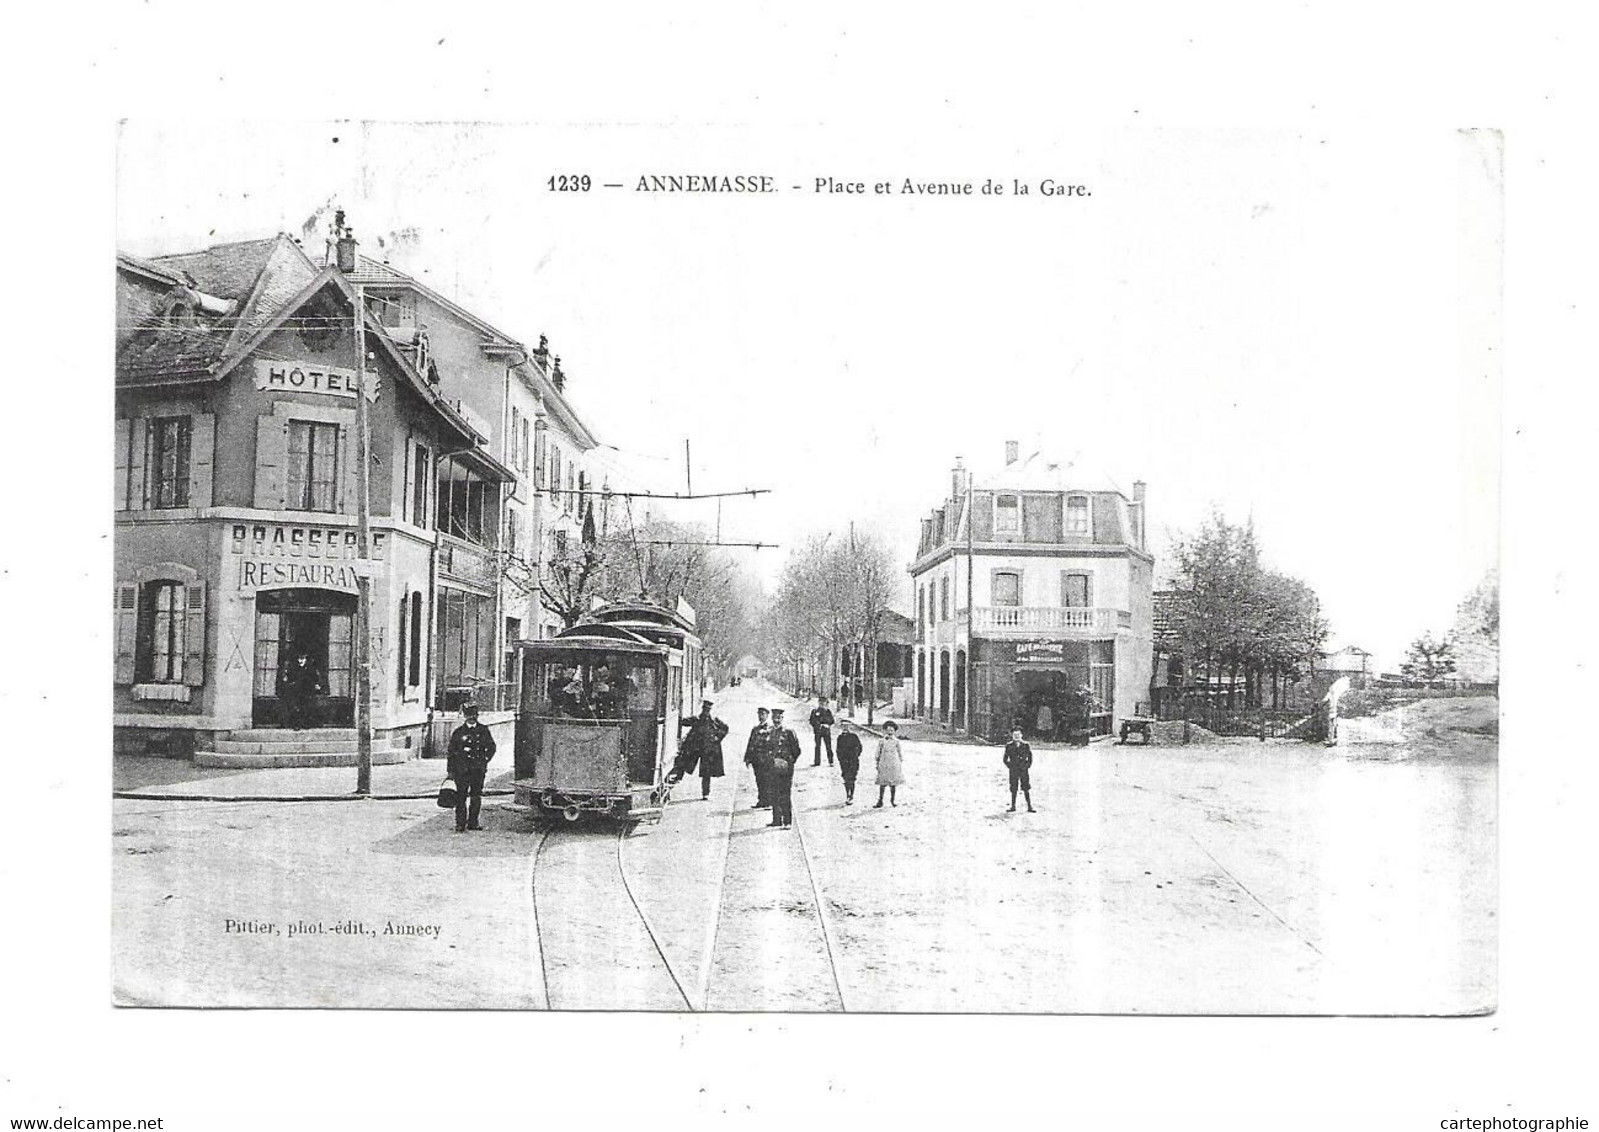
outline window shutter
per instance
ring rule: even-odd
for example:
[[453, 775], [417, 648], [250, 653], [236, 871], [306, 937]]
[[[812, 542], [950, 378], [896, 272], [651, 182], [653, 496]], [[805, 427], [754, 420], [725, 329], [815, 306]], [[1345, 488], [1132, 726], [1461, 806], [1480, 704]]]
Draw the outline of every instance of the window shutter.
[[134, 583], [123, 583], [116, 587], [114, 610], [115, 663], [114, 668], [114, 684], [131, 685], [135, 679], [135, 664], [138, 606], [138, 586]]
[[413, 511], [415, 468], [415, 440], [408, 437], [401, 442], [401, 462], [403, 482], [399, 515], [405, 522], [412, 522], [415, 516]]
[[215, 414], [199, 413], [191, 417], [189, 466], [190, 470], [189, 505], [196, 508], [213, 506], [213, 466], [215, 443]]
[[337, 436], [336, 465], [339, 471], [339, 493], [337, 505], [338, 511], [343, 514], [355, 515], [358, 505], [358, 489], [356, 453], [352, 441], [354, 430], [347, 423], [339, 423]]
[[264, 415], [258, 420], [256, 454], [254, 505], [257, 509], [285, 510], [285, 502], [288, 438], [288, 423], [286, 419]]
[[130, 421], [129, 456], [129, 472], [127, 502], [127, 510], [143, 510], [147, 508], [146, 493], [146, 475], [148, 459], [148, 419], [137, 416]]
[[200, 581], [187, 584], [185, 598], [185, 632], [184, 683], [190, 686], [198, 686], [204, 684], [204, 675], [206, 644], [206, 582]]
[[127, 418], [121, 418], [114, 421], [115, 482], [114, 490], [115, 510], [124, 510], [128, 508], [129, 468], [129, 451], [131, 420]]

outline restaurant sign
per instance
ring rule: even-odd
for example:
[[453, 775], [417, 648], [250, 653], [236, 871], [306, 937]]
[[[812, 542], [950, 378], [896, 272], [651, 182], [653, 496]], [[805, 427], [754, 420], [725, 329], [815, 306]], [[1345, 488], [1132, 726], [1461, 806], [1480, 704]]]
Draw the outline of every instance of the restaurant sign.
[[[255, 359], [255, 388], [270, 392], [298, 392], [340, 397], [353, 400], [360, 383], [354, 370], [295, 361], [278, 361]], [[376, 403], [381, 380], [378, 375], [369, 372], [367, 376], [370, 387], [367, 391], [368, 401]]]
[[386, 531], [372, 533], [369, 560], [358, 558], [356, 531], [346, 528], [272, 524], [235, 523], [231, 532], [231, 552], [239, 557], [238, 588], [242, 593], [264, 588], [311, 587], [355, 592], [358, 576], [372, 574], [372, 562], [385, 560], [388, 538]]

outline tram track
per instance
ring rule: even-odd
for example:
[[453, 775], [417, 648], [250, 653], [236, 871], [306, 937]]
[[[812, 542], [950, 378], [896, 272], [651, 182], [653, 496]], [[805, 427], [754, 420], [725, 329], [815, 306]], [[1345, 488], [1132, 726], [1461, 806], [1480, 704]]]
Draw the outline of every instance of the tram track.
[[[547, 1009], [698, 1009], [671, 959], [659, 933], [640, 900], [627, 867], [625, 848], [630, 829], [620, 825], [613, 834], [615, 877], [631, 916], [603, 916], [579, 942], [589, 945], [587, 955], [556, 956], [563, 962], [552, 963], [552, 950], [558, 953], [563, 945], [554, 927], [558, 921], [550, 904], [561, 900], [551, 878], [541, 875], [541, 867], [549, 868], [551, 850], [573, 846], [579, 858], [587, 857], [592, 863], [605, 839], [590, 830], [571, 830], [559, 827], [545, 829], [532, 854], [529, 881], [534, 943], [538, 951], [539, 977]], [[673, 1003], [648, 1004], [624, 999], [606, 1007], [587, 1002], [570, 1007], [558, 1007], [559, 988], [552, 979], [552, 970], [591, 970], [594, 953], [604, 953], [603, 943], [610, 942], [613, 955], [625, 955], [631, 942], [635, 953], [641, 949], [627, 939], [630, 924], [641, 930], [658, 965], [673, 989]], [[591, 921], [595, 914], [622, 908], [623, 900], [607, 899], [602, 890], [582, 883], [584, 909]]]

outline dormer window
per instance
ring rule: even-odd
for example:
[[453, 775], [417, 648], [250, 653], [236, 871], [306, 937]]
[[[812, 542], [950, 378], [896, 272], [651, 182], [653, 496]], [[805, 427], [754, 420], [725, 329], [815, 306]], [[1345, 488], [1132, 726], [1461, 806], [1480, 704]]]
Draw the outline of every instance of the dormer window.
[[995, 496], [994, 529], [996, 536], [1003, 538], [1014, 538], [1020, 534], [1020, 497], [1013, 494], [1000, 494]]
[[1065, 530], [1067, 535], [1087, 536], [1090, 532], [1089, 503], [1087, 496], [1068, 496], [1065, 512]]

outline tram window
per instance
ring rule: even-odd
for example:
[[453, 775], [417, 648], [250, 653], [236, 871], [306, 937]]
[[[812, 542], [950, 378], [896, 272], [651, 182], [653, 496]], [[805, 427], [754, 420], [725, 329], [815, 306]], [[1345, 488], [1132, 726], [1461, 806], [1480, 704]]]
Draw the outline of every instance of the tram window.
[[602, 719], [627, 719], [636, 711], [653, 712], [656, 698], [655, 675], [652, 667], [624, 654], [589, 654], [566, 661], [556, 660], [537, 664], [533, 675], [536, 691], [535, 708], [541, 714], [571, 718]]

